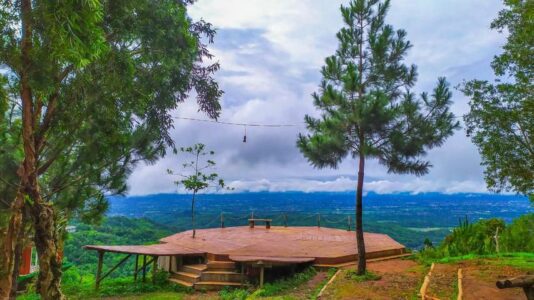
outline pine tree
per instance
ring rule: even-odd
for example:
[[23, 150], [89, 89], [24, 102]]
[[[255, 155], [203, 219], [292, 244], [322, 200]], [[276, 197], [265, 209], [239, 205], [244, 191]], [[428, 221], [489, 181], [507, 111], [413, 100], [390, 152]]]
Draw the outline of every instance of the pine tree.
[[410, 91], [416, 82], [417, 74], [415, 65], [408, 66], [403, 63], [406, 53], [411, 47], [404, 30], [394, 30], [393, 27], [384, 23], [386, 14], [390, 6], [390, 1], [368, 0], [353, 0], [346, 6], [341, 6], [344, 27], [338, 32], [339, 47], [333, 56], [327, 57], [321, 72], [323, 77], [319, 92], [313, 94], [314, 104], [322, 113], [321, 118], [305, 117], [310, 135], [299, 135], [297, 144], [301, 151], [313, 166], [320, 168], [331, 167], [336, 168], [345, 157], [350, 156], [358, 160], [356, 203], [356, 238], [358, 250], [358, 274], [364, 274], [366, 270], [364, 241], [362, 221], [362, 203], [365, 163], [367, 159], [378, 159], [379, 163], [386, 166], [389, 173], [411, 173], [419, 176], [427, 173], [432, 164], [422, 158], [428, 150], [441, 145], [460, 126], [449, 109], [452, 94], [445, 78], [440, 78], [431, 95], [423, 93], [418, 97]]

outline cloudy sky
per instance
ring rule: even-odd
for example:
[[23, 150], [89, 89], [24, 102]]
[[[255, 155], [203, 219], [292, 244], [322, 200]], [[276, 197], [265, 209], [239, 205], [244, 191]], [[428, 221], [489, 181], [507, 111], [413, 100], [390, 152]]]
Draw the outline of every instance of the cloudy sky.
[[[222, 102], [223, 109], [220, 121], [244, 123], [279, 124], [294, 124], [294, 127], [272, 128], [247, 127], [247, 143], [242, 143], [244, 127], [182, 120], [176, 120], [173, 135], [177, 145], [184, 146], [200, 142], [216, 152], [217, 172], [237, 191], [342, 191], [353, 190], [355, 185], [356, 161], [348, 159], [337, 169], [318, 170], [311, 167], [295, 146], [296, 136], [305, 130], [303, 119], [305, 114], [317, 115], [310, 94], [316, 90], [320, 81], [320, 69], [326, 56], [332, 55], [337, 47], [336, 32], [342, 27], [339, 6], [347, 1], [321, 0], [200, 0], [189, 10], [193, 19], [203, 19], [214, 24], [219, 32], [211, 49], [222, 66], [216, 77], [225, 93]], [[418, 65], [419, 77], [416, 92], [430, 91], [439, 76], [446, 76], [453, 87], [465, 79], [480, 78], [491, 79], [492, 73], [489, 64], [504, 42], [504, 36], [489, 29], [489, 24], [502, 7], [501, 0], [393, 0], [387, 21], [396, 28], [405, 28], [414, 47], [410, 50], [407, 62]], [[411, 192], [486, 192], [478, 152], [461, 129], [440, 148], [431, 151], [428, 156], [433, 165], [431, 172], [423, 177], [387, 174], [386, 170], [375, 161], [367, 162], [365, 190], [380, 193]], [[178, 169], [185, 157], [181, 155], [170, 155], [155, 164], [138, 166], [129, 181], [131, 195], [137, 195], [180, 191], [165, 172], [169, 168]], [[178, 117], [207, 118], [198, 112], [194, 101], [188, 101], [173, 114]], [[460, 116], [466, 112], [468, 99], [455, 89], [453, 112]]]

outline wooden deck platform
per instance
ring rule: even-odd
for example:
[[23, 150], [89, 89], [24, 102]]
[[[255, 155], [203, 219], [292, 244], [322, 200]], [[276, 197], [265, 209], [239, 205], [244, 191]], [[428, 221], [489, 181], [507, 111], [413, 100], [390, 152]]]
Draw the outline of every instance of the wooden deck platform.
[[[104, 246], [88, 245], [85, 249], [122, 253], [161, 256], [194, 255], [204, 255], [211, 260], [222, 261], [275, 263], [284, 264], [311, 262], [318, 264], [341, 264], [357, 260], [357, 252], [355, 232], [338, 229], [313, 227], [286, 227], [274, 226], [270, 228], [241, 226], [224, 228], [202, 229], [196, 230], [196, 238], [192, 238], [192, 231], [187, 231], [178, 233], [164, 238], [160, 240], [161, 244], [142, 246]], [[405, 247], [385, 234], [365, 233], [366, 250], [368, 259], [399, 255], [405, 253]]]

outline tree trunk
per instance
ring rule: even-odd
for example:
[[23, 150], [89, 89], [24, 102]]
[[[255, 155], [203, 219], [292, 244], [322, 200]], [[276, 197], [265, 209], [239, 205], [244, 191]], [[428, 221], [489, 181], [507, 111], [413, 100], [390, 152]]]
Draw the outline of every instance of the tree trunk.
[[363, 208], [362, 202], [363, 194], [364, 171], [365, 159], [364, 154], [360, 151], [358, 176], [356, 196], [356, 237], [358, 253], [358, 267], [357, 274], [361, 275], [365, 274], [366, 270], [366, 257], [364, 240], [363, 223], [363, 214], [362, 216]]
[[10, 294], [10, 299], [16, 299], [18, 288], [18, 282], [17, 280], [19, 276], [20, 270], [20, 265], [22, 256], [22, 252], [25, 245], [25, 225], [27, 221], [27, 216], [24, 208], [23, 215], [22, 224], [18, 234], [13, 257], [14, 261], [12, 275], [12, 282]]
[[194, 210], [195, 204], [195, 194], [193, 194], [192, 200], [191, 213], [192, 223], [192, 227], [193, 233], [192, 231], [192, 236], [194, 239], [196, 234], [195, 221], [195, 214]]
[[65, 299], [60, 289], [62, 260], [59, 254], [59, 239], [55, 224], [54, 208], [49, 204], [43, 203], [39, 196], [32, 208], [34, 220], [35, 233], [34, 240], [38, 255], [39, 265], [39, 274], [36, 289], [44, 300], [52, 299]]
[[16, 259], [15, 258], [17, 244], [17, 240], [23, 228], [23, 219], [24, 197], [20, 190], [19, 190], [13, 203], [11, 209], [11, 215], [3, 246], [2, 257], [4, 268], [0, 277], [0, 299], [9, 299], [13, 282], [13, 271], [14, 273]]

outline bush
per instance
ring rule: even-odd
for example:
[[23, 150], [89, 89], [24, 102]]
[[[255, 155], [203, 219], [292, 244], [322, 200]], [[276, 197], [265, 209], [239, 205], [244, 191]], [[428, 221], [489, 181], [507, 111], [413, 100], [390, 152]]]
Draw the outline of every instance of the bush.
[[305, 282], [309, 281], [312, 277], [316, 275], [317, 271], [313, 267], [309, 267], [303, 271], [294, 275], [294, 276], [284, 279], [279, 280], [271, 283], [266, 283], [263, 288], [255, 292], [254, 295], [257, 296], [268, 297], [277, 295], [289, 289], [294, 288]]
[[218, 293], [221, 300], [245, 300], [250, 294], [249, 290], [243, 289], [234, 289], [226, 287]]
[[534, 212], [520, 217], [514, 220], [511, 225], [508, 226], [503, 233], [500, 242], [501, 251], [514, 252], [527, 252], [534, 253]]
[[489, 255], [497, 253], [495, 236], [498, 232], [499, 248], [499, 253], [510, 252], [534, 252], [534, 214], [527, 214], [516, 219], [510, 224], [507, 227], [502, 219], [493, 219], [481, 220], [475, 223], [470, 223], [467, 219], [464, 221], [460, 221], [460, 225], [453, 230], [451, 234], [446, 237], [439, 247], [425, 246], [419, 253], [418, 258], [422, 261], [429, 262], [448, 257], [455, 257], [469, 255]]

